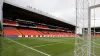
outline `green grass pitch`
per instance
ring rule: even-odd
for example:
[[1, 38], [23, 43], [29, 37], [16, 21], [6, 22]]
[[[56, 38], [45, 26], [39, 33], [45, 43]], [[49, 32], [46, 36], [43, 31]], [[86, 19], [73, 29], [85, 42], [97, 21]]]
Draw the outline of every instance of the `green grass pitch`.
[[[52, 37], [54, 38], [46, 37], [48, 38], [44, 37], [46, 38], [8, 38], [10, 39], [4, 38], [0, 38], [0, 55], [3, 56], [46, 56], [50, 55], [51, 56], [73, 56], [74, 52], [74, 43], [75, 43], [74, 39], [75, 41], [74, 37], [59, 38], [55, 37], [56, 38]], [[97, 48], [95, 49], [99, 51], [100, 49], [100, 48]], [[98, 39], [99, 43], [98, 41], [99, 44], [100, 42]], [[47, 54], [48, 54], [48, 55], [44, 55]], [[99, 55], [98, 53], [97, 55]]]
[[[48, 54], [52, 56], [73, 56], [74, 44], [74, 38], [72, 37], [68, 38], [9, 38], [19, 43], [23, 44], [27, 46], [35, 49], [44, 53]], [[1, 51], [1, 56], [47, 56], [43, 54], [34, 50], [32, 50], [28, 48], [14, 42], [9, 40], [6, 38], [2, 38], [0, 39], [1, 41], [1, 47], [2, 53]]]

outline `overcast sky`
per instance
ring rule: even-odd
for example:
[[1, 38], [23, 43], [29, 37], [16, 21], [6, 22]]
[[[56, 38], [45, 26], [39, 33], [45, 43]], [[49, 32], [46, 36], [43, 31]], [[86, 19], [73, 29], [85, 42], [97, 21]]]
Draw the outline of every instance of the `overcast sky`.
[[[50, 14], [60, 18], [60, 20], [61, 20], [68, 22], [72, 22], [70, 23], [75, 24], [75, 18], [76, 20], [75, 15], [76, 15], [75, 10], [75, 0], [7, 0], [5, 1], [9, 1], [22, 6], [25, 7], [30, 6], [34, 8], [36, 8]], [[100, 8], [96, 9], [95, 8], [96, 19], [100, 19]], [[100, 26], [100, 20], [96, 20], [96, 24], [94, 25], [99, 26]], [[92, 2], [95, 0], [88, 0], [90, 1], [90, 5], [91, 5], [95, 4]], [[100, 2], [100, 0], [96, 0], [96, 4], [99, 4]], [[94, 16], [93, 12], [94, 13], [93, 11], [95, 10], [92, 10], [92, 14], [91, 18], [95, 17]], [[94, 22], [92, 19], [92, 27], [94, 24], [93, 22]]]

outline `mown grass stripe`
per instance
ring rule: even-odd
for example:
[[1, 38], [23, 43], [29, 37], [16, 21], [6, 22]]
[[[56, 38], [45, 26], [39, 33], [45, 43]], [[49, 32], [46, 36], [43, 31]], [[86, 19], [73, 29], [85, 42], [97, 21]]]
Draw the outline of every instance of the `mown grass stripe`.
[[28, 46], [20, 43], [11, 39], [7, 38], [5, 38], [13, 42], [15, 42], [15, 43], [27, 48], [33, 50], [42, 54], [46, 56], [52, 56], [48, 54], [38, 50]]
[[52, 44], [48, 44], [36, 46], [33, 47], [41, 47], [51, 45], [58, 44], [60, 43], [50, 43]]

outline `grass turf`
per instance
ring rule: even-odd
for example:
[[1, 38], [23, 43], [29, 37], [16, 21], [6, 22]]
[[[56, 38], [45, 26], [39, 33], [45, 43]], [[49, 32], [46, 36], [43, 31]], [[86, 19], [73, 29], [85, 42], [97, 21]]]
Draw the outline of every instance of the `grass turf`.
[[[74, 49], [74, 45], [75, 41], [74, 42], [74, 37], [71, 37], [67, 38], [9, 38], [11, 39], [27, 46], [31, 47], [40, 51], [48, 54], [52, 56], [73, 56], [74, 52], [73, 53]], [[25, 47], [20, 45], [5, 38], [0, 38], [0, 55], [3, 56], [47, 56], [45, 55], [40, 53]], [[94, 47], [95, 51], [94, 53], [98, 56], [100, 55], [100, 45], [95, 44], [96, 47], [95, 48]], [[94, 41], [99, 44], [100, 44], [100, 38], [95, 38], [95, 40]]]
[[[72, 37], [68, 38], [9, 38], [20, 43], [28, 46], [38, 50], [42, 52], [46, 53], [52, 56], [73, 56], [74, 44], [74, 38]], [[1, 39], [1, 47], [2, 53], [1, 51], [1, 56], [47, 56], [40, 53], [35, 51], [22, 46], [9, 40], [5, 38], [1, 38], [0, 41]]]

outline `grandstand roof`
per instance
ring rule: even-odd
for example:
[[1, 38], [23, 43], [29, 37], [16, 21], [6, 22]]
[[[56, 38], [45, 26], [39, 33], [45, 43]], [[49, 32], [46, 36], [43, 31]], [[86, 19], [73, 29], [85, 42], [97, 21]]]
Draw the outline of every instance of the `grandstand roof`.
[[35, 12], [37, 11], [35, 8], [35, 11], [30, 9], [18, 7], [18, 6], [12, 4], [4, 3], [4, 8], [3, 9], [4, 13], [4, 17], [10, 16], [11, 17], [15, 19], [21, 19], [25, 20], [34, 21], [47, 24], [59, 26], [64, 27], [71, 29], [74, 29], [75, 27], [75, 26], [69, 23], [66, 23], [59, 20], [55, 19], [52, 17], [47, 16], [43, 14]]

